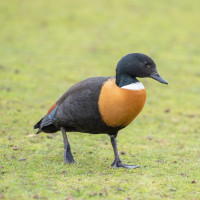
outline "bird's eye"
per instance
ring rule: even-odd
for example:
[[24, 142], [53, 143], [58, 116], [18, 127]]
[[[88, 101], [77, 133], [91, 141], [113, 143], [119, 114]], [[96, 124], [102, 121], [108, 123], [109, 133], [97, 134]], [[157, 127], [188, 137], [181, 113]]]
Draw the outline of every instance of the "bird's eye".
[[148, 68], [151, 68], [151, 65], [149, 63], [145, 63], [144, 66]]

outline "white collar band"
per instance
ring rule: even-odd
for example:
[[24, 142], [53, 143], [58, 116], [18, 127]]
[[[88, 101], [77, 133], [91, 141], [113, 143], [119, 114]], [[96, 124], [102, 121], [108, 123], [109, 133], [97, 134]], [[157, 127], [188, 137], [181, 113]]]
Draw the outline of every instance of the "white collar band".
[[131, 90], [140, 90], [145, 89], [142, 83], [141, 82], [137, 82], [135, 83], [129, 84], [122, 87], [120, 88]]

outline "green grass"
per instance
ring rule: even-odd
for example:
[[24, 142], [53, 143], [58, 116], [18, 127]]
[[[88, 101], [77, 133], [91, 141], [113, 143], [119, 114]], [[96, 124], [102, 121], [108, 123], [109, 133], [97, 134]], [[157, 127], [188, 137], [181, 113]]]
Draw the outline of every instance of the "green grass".
[[[199, 35], [200, 1], [196, 0], [148, 1], [116, 0], [91, 1], [87, 0], [79, 1], [66, 0], [52, 1], [45, 0], [33, 1], [8, 0], [0, 2], [0, 133], [0, 198], [7, 199], [54, 199], [58, 200], [87, 199], [133, 200], [140, 199], [188, 199], [195, 200], [200, 199], [200, 102], [199, 98], [200, 86], [200, 44]], [[108, 135], [93, 135], [77, 133], [70, 133], [69, 138], [76, 163], [68, 166], [63, 163], [63, 145], [61, 133], [55, 133], [51, 139], [46, 134], [34, 135], [33, 125], [45, 114], [50, 107], [69, 87], [77, 82], [89, 77], [114, 75], [116, 63], [121, 57], [130, 52], [140, 52], [150, 55], [156, 61], [159, 72], [169, 83], [168, 87], [150, 79], [141, 79], [147, 90], [147, 102], [141, 114], [131, 125], [121, 131], [118, 137], [118, 150], [126, 153], [120, 156], [125, 163], [139, 164], [142, 168], [134, 170], [120, 169], [116, 170], [109, 167], [113, 160], [113, 154]]]

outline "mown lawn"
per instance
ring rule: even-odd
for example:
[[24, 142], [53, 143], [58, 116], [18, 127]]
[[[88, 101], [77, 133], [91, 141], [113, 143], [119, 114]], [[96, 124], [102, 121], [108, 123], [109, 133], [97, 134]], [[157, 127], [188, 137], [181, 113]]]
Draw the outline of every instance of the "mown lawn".
[[[0, 2], [0, 147], [0, 199], [13, 199], [17, 200], [38, 199], [60, 200], [89, 199], [131, 200], [142, 199], [187, 199], [196, 200], [200, 199], [200, 61], [200, 1], [196, 0], [148, 1], [125, 0], [93, 1], [86, 0], [80, 1], [66, 0], [50, 1], [46, 0], [34, 1], [7, 0]], [[160, 74], [169, 82], [168, 86], [160, 84], [152, 79], [141, 79], [147, 90], [147, 102], [141, 115], [128, 127], [120, 132], [118, 139], [118, 145], [122, 160], [126, 163], [138, 164], [142, 168], [133, 170], [121, 169], [117, 170], [109, 167], [113, 160], [113, 154], [108, 135], [93, 135], [77, 133], [70, 133], [69, 138], [76, 163], [68, 166], [63, 163], [63, 145], [61, 133], [52, 134], [52, 137], [42, 133], [36, 136], [33, 126], [47, 111], [52, 104], [72, 85], [88, 77], [115, 75], [115, 67], [117, 62], [121, 57], [130, 52], [141, 52], [153, 57], [157, 64]]]

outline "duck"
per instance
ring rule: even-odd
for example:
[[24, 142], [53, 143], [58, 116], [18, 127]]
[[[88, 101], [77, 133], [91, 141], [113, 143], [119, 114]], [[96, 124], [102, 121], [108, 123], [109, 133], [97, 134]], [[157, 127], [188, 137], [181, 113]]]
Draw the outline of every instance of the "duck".
[[64, 161], [67, 165], [75, 162], [75, 161], [71, 151], [70, 144], [67, 136], [67, 132], [75, 132], [95, 134], [109, 134], [114, 154], [114, 162], [110, 165], [114, 168], [123, 168], [132, 169], [141, 167], [136, 165], [128, 165], [123, 163], [120, 158], [117, 146], [117, 136], [119, 131], [129, 125], [138, 115], [142, 110], [145, 104], [146, 98], [146, 91], [144, 85], [136, 78], [151, 78], [163, 84], [168, 84], [168, 82], [161, 77], [157, 70], [156, 65], [152, 58], [142, 53], [129, 53], [121, 58], [117, 64], [116, 69], [116, 76], [100, 77], [93, 77], [82, 81], [74, 85], [65, 92], [51, 107], [47, 113], [34, 127], [34, 129], [38, 129], [37, 134], [41, 132], [50, 133], [54, 133], [58, 131], [62, 132], [64, 147]]

